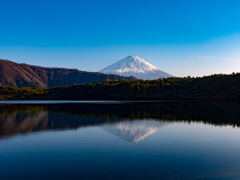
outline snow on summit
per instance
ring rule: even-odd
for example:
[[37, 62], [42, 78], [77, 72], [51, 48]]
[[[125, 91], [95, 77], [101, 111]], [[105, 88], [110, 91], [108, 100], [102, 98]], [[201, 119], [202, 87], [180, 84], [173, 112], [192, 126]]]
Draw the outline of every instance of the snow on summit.
[[156, 67], [146, 61], [140, 57], [138, 56], [132, 55], [120, 60], [105, 68], [100, 71], [99, 72], [107, 74], [114, 74], [124, 76], [133, 76], [140, 79], [145, 79], [143, 80], [150, 79], [148, 80], [163, 78], [171, 77], [173, 76], [169, 74], [162, 71]]
[[142, 73], [151, 72], [155, 70], [157, 70], [159, 69], [149, 63], [143, 59], [137, 56], [131, 55], [111, 65], [100, 71], [100, 72], [107, 71], [113, 71], [119, 73], [119, 74], [131, 72], [138, 73]]

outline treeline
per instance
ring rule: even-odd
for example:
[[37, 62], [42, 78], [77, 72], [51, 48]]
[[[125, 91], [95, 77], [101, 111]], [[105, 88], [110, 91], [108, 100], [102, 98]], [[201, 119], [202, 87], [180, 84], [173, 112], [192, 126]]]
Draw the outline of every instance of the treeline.
[[0, 94], [3, 95], [21, 94], [42, 94], [47, 92], [49, 90], [45, 88], [33, 87], [18, 87], [4, 86], [0, 86]]
[[189, 77], [179, 78], [175, 77], [163, 79], [153, 80], [118, 81], [112, 82], [107, 81], [100, 83], [92, 83], [81, 85], [76, 84], [72, 86], [67, 86], [52, 88], [27, 88], [5, 87], [0, 87], [0, 92], [3, 99], [52, 99], [87, 100], [194, 100], [199, 99], [203, 100], [207, 99], [240, 100], [240, 73], [234, 73], [230, 75], [220, 74], [201, 77]]
[[0, 86], [0, 99], [5, 100], [3, 99], [7, 99], [24, 98], [26, 96], [40, 94], [45, 94], [49, 91], [48, 90], [47, 88], [31, 87], [20, 87], [4, 86]]

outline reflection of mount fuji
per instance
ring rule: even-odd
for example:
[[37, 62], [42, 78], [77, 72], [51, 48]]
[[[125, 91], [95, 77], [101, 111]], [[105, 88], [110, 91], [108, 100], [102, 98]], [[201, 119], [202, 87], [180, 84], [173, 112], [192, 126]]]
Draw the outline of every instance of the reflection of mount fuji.
[[[0, 104], [0, 141], [4, 138], [10, 137], [21, 134], [27, 134], [33, 132], [56, 130], [62, 130], [77, 129], [82, 127], [97, 126], [101, 127], [102, 126], [108, 131], [132, 142], [137, 142], [143, 139], [149, 135], [155, 132], [162, 126], [166, 124], [166, 121], [171, 122], [202, 122], [220, 126], [227, 125], [240, 127], [240, 102], [211, 102], [209, 101], [201, 102], [165, 103], [137, 103], [103, 104], [93, 104], [89, 103], [83, 104], [40, 104], [42, 105], [32, 104], [27, 105], [19, 104]], [[153, 119], [149, 121], [139, 119], [147, 119]]]
[[126, 140], [130, 142], [138, 142], [144, 139], [148, 136], [154, 133], [159, 129], [168, 123], [166, 123], [166, 122], [150, 120], [143, 120], [139, 121], [130, 121], [120, 122], [112, 124], [106, 124], [102, 126], [103, 129], [113, 134], [121, 137]]

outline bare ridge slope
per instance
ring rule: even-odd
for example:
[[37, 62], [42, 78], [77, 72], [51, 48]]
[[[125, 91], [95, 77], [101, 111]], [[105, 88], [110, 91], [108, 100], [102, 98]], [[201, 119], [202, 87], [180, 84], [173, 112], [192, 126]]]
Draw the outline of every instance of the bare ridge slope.
[[63, 86], [77, 84], [85, 84], [95, 82], [111, 81], [124, 80], [135, 80], [138, 78], [132, 77], [125, 77], [117, 75], [112, 75], [92, 72], [80, 71], [76, 69], [58, 68], [49, 68], [24, 64], [19, 64], [8, 60], [4, 60], [0, 59], [0, 86], [11, 86], [20, 87], [24, 86], [35, 87], [50, 87]]

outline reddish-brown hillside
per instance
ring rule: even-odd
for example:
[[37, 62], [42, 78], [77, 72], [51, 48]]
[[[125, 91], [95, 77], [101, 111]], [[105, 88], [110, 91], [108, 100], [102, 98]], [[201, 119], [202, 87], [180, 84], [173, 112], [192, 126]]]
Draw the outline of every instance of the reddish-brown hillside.
[[19, 64], [8, 60], [4, 60], [0, 59], [0, 86], [12, 86], [19, 87], [23, 86], [36, 87], [50, 87], [63, 86], [77, 84], [85, 84], [95, 82], [111, 81], [124, 80], [135, 80], [138, 78], [132, 77], [127, 77], [109, 74], [90, 72], [80, 71], [76, 69], [58, 68], [49, 68], [36, 66], [25, 64]]

